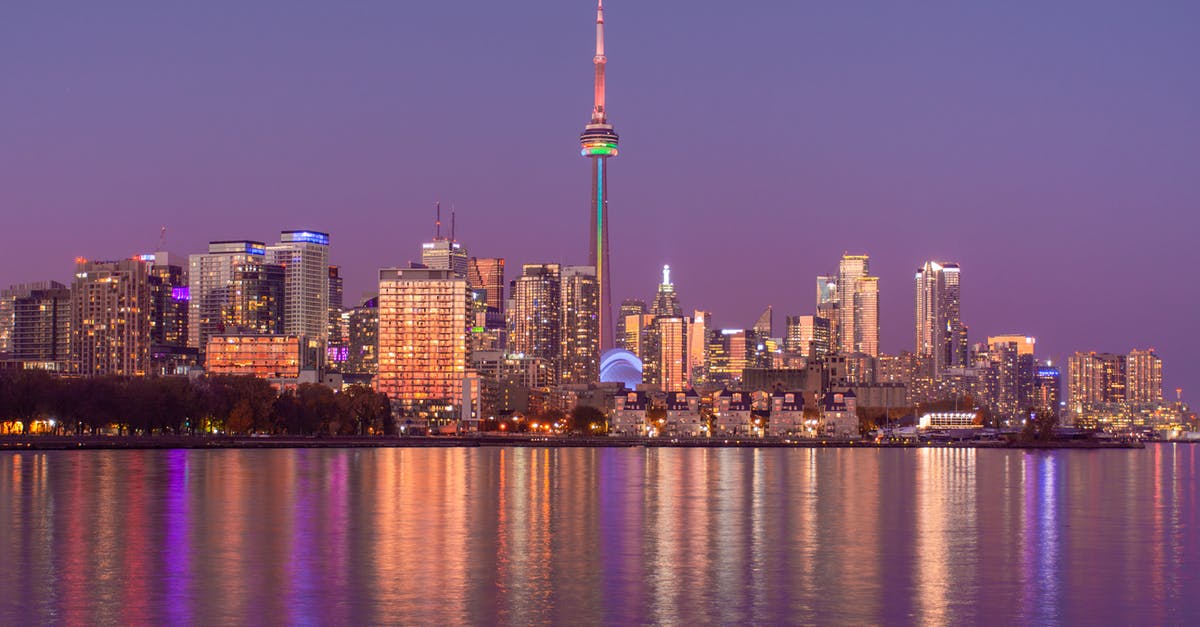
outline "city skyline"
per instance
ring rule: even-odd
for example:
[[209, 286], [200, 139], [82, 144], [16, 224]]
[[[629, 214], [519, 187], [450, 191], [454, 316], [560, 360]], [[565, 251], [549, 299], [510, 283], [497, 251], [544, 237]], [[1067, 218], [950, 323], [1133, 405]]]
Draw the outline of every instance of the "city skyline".
[[[1024, 25], [1019, 8], [960, 8], [937, 24], [956, 23], [979, 40], [969, 45], [941, 31], [906, 39], [924, 19], [918, 7], [859, 16], [854, 8], [795, 9], [739, 14], [723, 32], [729, 39], [700, 72], [683, 61], [716, 17], [678, 4], [651, 6], [609, 2], [612, 87], [623, 130], [640, 142], [622, 159], [620, 180], [612, 185], [623, 206], [611, 226], [618, 249], [612, 298], [649, 298], [660, 265], [671, 264], [685, 310], [704, 308], [718, 327], [748, 327], [767, 304], [786, 315], [812, 313], [811, 278], [832, 272], [842, 251], [866, 252], [880, 284], [881, 352], [912, 350], [912, 270], [928, 259], [953, 260], [963, 267], [962, 319], [971, 325], [971, 343], [1010, 331], [1039, 337], [1039, 351], [1061, 360], [1075, 350], [1123, 352], [1130, 346], [1155, 346], [1168, 364], [1165, 386], [1188, 388], [1199, 372], [1185, 356], [1200, 348], [1185, 322], [1200, 304], [1198, 292], [1181, 274], [1197, 201], [1190, 152], [1198, 133], [1195, 83], [1182, 72], [1196, 45], [1179, 25], [1196, 22], [1193, 7], [1162, 8], [1152, 28], [1121, 17], [1121, 7], [1088, 7], [1083, 16], [1138, 42], [1136, 55], [1120, 55], [1080, 30], [1056, 30], [1075, 15], [1035, 14], [1044, 21]], [[0, 285], [68, 279], [74, 257], [117, 258], [154, 250], [163, 224], [169, 252], [202, 253], [208, 240], [273, 237], [280, 226], [332, 232], [331, 262], [342, 266], [349, 303], [369, 287], [376, 270], [418, 260], [417, 244], [428, 239], [428, 207], [435, 199], [458, 204], [460, 240], [478, 257], [506, 257], [510, 270], [526, 263], [585, 264], [578, 217], [586, 176], [570, 152], [569, 134], [577, 131], [591, 2], [502, 7], [480, 5], [477, 19], [524, 22], [536, 41], [495, 50], [520, 60], [504, 70], [505, 84], [455, 57], [433, 63], [399, 49], [438, 42], [421, 32], [384, 59], [367, 55], [398, 22], [342, 14], [328, 26], [338, 42], [366, 29], [353, 51], [379, 67], [412, 71], [411, 90], [371, 92], [376, 83], [336, 72], [352, 65], [335, 51], [315, 83], [345, 87], [329, 96], [286, 73], [293, 63], [317, 61], [288, 31], [273, 36], [300, 60], [277, 54], [256, 68], [207, 70], [208, 49], [186, 37], [162, 55], [195, 70], [186, 81], [153, 73], [162, 60], [144, 59], [144, 72], [115, 69], [133, 53], [166, 37], [227, 27], [212, 10], [179, 8], [194, 22], [163, 11], [126, 24], [106, 13], [91, 30], [77, 26], [35, 42], [19, 32], [24, 19], [41, 24], [54, 17], [24, 6], [0, 30], [13, 53], [0, 56], [20, 95], [2, 129], [18, 149], [0, 156], [11, 237], [0, 258]], [[466, 114], [483, 102], [480, 93], [502, 93], [488, 108], [530, 140], [513, 150], [519, 167], [470, 170], [477, 157], [460, 143], [484, 120]], [[805, 55], [783, 57], [775, 25], [801, 15], [827, 23], [830, 33], [787, 33]], [[423, 6], [401, 31], [426, 18], [434, 34], [465, 36], [478, 27]], [[756, 83], [732, 71], [737, 62], [756, 62], [780, 76], [810, 79], [795, 93], [781, 82]], [[1010, 57], [996, 48], [1009, 32], [982, 28], [985, 16], [1022, 31], [1026, 47]], [[247, 7], [248, 25], [229, 34], [233, 52], [252, 45], [250, 32], [273, 12]], [[87, 62], [47, 53], [57, 37], [74, 37], [66, 50], [97, 52]], [[870, 32], [898, 49], [897, 61], [884, 62], [885, 44], [858, 41]], [[384, 104], [407, 111], [406, 123], [383, 123]], [[895, 112], [880, 109], [864, 96], [896, 95]], [[285, 24], [312, 27], [314, 12], [300, 9]], [[948, 116], [931, 113], [949, 92], [959, 99]], [[1138, 305], [1117, 297], [1119, 286], [1138, 286]], [[962, 61], [935, 58], [956, 45], [966, 47]], [[646, 35], [668, 24], [667, 45]], [[424, 165], [404, 160], [401, 150], [423, 155]], [[234, 85], [241, 98], [222, 97], [221, 85]], [[900, 73], [882, 78], [871, 62]], [[440, 104], [430, 84], [453, 96]], [[1113, 254], [1114, 246], [1132, 247], [1130, 257]], [[967, 62], [988, 61], [977, 76]], [[764, 269], [746, 282], [746, 266]], [[183, 97], [208, 86], [204, 99]], [[870, 44], [851, 55], [852, 43]]]

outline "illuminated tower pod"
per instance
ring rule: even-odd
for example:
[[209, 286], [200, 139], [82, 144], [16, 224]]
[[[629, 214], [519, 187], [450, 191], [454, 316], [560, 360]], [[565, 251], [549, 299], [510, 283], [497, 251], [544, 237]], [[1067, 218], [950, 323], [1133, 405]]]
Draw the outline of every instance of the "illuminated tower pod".
[[613, 334], [609, 331], [611, 312], [611, 280], [609, 276], [610, 261], [608, 239], [607, 186], [607, 171], [606, 160], [618, 154], [618, 136], [607, 120], [605, 104], [605, 74], [606, 58], [604, 50], [604, 26], [602, 0], [598, 1], [596, 29], [596, 52], [593, 60], [595, 68], [594, 105], [590, 122], [580, 136], [581, 154], [592, 160], [592, 188], [589, 218], [590, 231], [588, 264], [596, 269], [596, 278], [601, 291], [598, 303], [601, 352], [609, 345]]

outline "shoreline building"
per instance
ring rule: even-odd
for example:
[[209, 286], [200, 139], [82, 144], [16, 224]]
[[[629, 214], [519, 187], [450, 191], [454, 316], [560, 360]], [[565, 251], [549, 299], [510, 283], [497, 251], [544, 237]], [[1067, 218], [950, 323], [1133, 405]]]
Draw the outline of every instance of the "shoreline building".
[[282, 330], [277, 332], [304, 338], [305, 361], [319, 366], [324, 363], [326, 347], [329, 340], [330, 297], [329, 235], [323, 232], [304, 230], [281, 231], [279, 243], [267, 246], [267, 262], [283, 268]]
[[588, 220], [590, 232], [588, 265], [595, 268], [600, 294], [597, 317], [599, 323], [601, 352], [609, 346], [613, 339], [612, 326], [610, 265], [608, 223], [607, 162], [609, 158], [617, 156], [619, 136], [608, 121], [605, 97], [605, 72], [607, 60], [604, 45], [604, 22], [602, 0], [598, 1], [596, 23], [596, 43], [594, 59], [594, 103], [590, 121], [580, 136], [581, 154], [590, 159], [592, 166], [592, 187]]
[[449, 270], [410, 267], [379, 270], [377, 373], [373, 383], [376, 391], [386, 394], [400, 412], [422, 426], [439, 427], [457, 423], [463, 397], [463, 383], [466, 376], [469, 293], [466, 279]]

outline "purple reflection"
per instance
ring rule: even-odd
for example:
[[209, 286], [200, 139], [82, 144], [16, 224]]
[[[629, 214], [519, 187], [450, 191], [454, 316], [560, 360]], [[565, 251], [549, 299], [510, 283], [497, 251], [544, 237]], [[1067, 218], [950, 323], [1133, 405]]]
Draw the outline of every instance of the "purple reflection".
[[190, 451], [177, 449], [167, 452], [167, 494], [165, 500], [165, 546], [163, 550], [166, 603], [165, 611], [170, 624], [193, 624], [191, 601], [191, 559], [188, 533], [191, 526], [189, 505], [188, 476]]

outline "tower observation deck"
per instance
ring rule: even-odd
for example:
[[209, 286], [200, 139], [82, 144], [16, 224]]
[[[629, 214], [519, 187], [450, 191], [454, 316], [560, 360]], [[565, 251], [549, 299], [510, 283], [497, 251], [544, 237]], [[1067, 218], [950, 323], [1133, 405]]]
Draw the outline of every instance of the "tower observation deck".
[[591, 119], [580, 136], [581, 154], [592, 161], [592, 185], [589, 216], [589, 265], [594, 266], [600, 291], [597, 314], [600, 332], [600, 351], [607, 349], [612, 344], [611, 293], [607, 198], [607, 159], [617, 156], [619, 136], [608, 122], [605, 101], [605, 75], [606, 59], [604, 47], [604, 21], [602, 0], [598, 0], [596, 27], [596, 51], [593, 59], [595, 71], [594, 102]]

